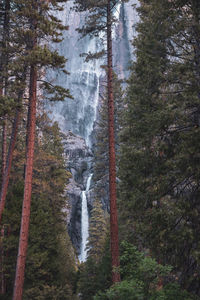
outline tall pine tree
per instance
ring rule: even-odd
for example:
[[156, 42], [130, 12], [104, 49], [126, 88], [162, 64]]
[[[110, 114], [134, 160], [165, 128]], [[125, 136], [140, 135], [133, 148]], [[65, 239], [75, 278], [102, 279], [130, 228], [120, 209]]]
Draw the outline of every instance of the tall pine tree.
[[[27, 134], [26, 159], [24, 193], [24, 197], [22, 209], [22, 214], [20, 236], [18, 254], [14, 288], [13, 299], [18, 300], [22, 299], [24, 281], [25, 265], [27, 252], [30, 217], [31, 194], [32, 190], [33, 163], [34, 155], [35, 132], [36, 118], [37, 88], [38, 68], [45, 65], [54, 67], [64, 67], [65, 60], [55, 52], [51, 52], [46, 46], [39, 46], [38, 40], [39, 42], [43, 38], [50, 36], [58, 36], [57, 29], [63, 29], [63, 27], [59, 21], [51, 15], [48, 16], [49, 7], [50, 3], [53, 6], [58, 7], [58, 4], [53, 1], [30, 1], [22, 4], [20, 12], [26, 21], [27, 22], [29, 39], [27, 41], [28, 58], [30, 63], [29, 95], [29, 105], [27, 123]], [[56, 1], [60, 3], [64, 1]], [[45, 24], [48, 27], [44, 27]], [[67, 96], [69, 96], [68, 92]]]
[[149, 248], [152, 255], [156, 257], [159, 262], [172, 265], [174, 274], [183, 287], [199, 294], [199, 245], [198, 241], [199, 223], [199, 139], [199, 99], [199, 56], [200, 29], [199, 25], [200, 15], [200, 6], [199, 1], [169, 1], [141, 0], [139, 9], [140, 21], [137, 27], [138, 36], [134, 42], [136, 55], [136, 61], [132, 67], [132, 73], [128, 83], [126, 102], [127, 109], [124, 115], [124, 128], [122, 132], [122, 142], [120, 164], [120, 177], [121, 181], [120, 192], [120, 218], [122, 226], [122, 234], [144, 249]]
[[[112, 268], [113, 266], [112, 277], [113, 283], [120, 281], [119, 266], [119, 257], [118, 234], [118, 228], [116, 196], [116, 169], [115, 146], [114, 121], [114, 108], [113, 85], [112, 46], [112, 25], [114, 21], [114, 17], [113, 12], [117, 4], [121, 1], [109, 1], [111, 0], [104, 1], [104, 0], [96, 2], [97, 1], [90, 0], [84, 3], [82, 1], [76, 0], [75, 2], [77, 10], [81, 11], [85, 11], [89, 12], [85, 25], [79, 31], [83, 36], [88, 34], [93, 36], [99, 35], [99, 32], [103, 31], [106, 33], [107, 47], [106, 51], [107, 53], [107, 73], [108, 113], [108, 125], [109, 147], [109, 187], [110, 209], [110, 224], [111, 242], [111, 246]], [[105, 52], [103, 48], [102, 51], [98, 53], [89, 53], [87, 59], [97, 58]]]

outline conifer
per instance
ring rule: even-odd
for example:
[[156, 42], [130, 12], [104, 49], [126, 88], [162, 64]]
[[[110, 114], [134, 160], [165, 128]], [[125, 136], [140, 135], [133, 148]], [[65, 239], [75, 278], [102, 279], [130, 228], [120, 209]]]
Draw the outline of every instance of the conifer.
[[[120, 1], [116, 1], [104, 0], [96, 2], [91, 0], [84, 3], [82, 1], [76, 0], [75, 2], [77, 10], [82, 11], [88, 11], [89, 13], [86, 21], [86, 25], [82, 27], [79, 31], [82, 35], [91, 35], [98, 36], [101, 31], [106, 32], [107, 46], [107, 81], [108, 103], [108, 125], [109, 147], [109, 187], [110, 209], [110, 221], [111, 243], [111, 249], [112, 265], [113, 269], [112, 273], [113, 283], [120, 281], [119, 266], [119, 257], [118, 234], [118, 228], [116, 198], [116, 170], [115, 147], [114, 120], [114, 108], [113, 85], [112, 47], [112, 25], [114, 21], [113, 11], [117, 5]], [[105, 51], [100, 51], [100, 53], [93, 54], [89, 53], [89, 57], [96, 58]]]
[[[127, 108], [124, 114], [124, 128], [122, 132], [120, 166], [120, 216], [123, 238], [125, 237], [144, 249], [149, 248], [152, 254], [159, 262], [171, 264], [182, 287], [189, 289], [198, 285], [198, 279], [194, 276], [199, 266], [199, 246], [195, 243], [198, 239], [199, 223], [198, 199], [199, 195], [199, 161], [198, 156], [199, 150], [199, 85], [198, 64], [199, 26], [196, 21], [200, 15], [199, 1], [168, 1], [142, 0], [138, 10], [141, 18], [137, 27], [138, 35], [134, 42], [136, 59], [132, 66], [132, 72], [129, 80], [126, 101]], [[195, 293], [199, 293], [198, 288]]]
[[[26, 34], [30, 37], [27, 40], [27, 50], [28, 50], [26, 58], [30, 66], [29, 93], [29, 103], [27, 123], [27, 134], [26, 157], [25, 177], [24, 192], [24, 196], [22, 212], [21, 227], [19, 245], [15, 281], [13, 296], [13, 300], [18, 300], [22, 299], [24, 280], [25, 266], [28, 243], [28, 237], [30, 217], [31, 194], [32, 188], [33, 163], [34, 155], [35, 134], [36, 116], [37, 94], [37, 81], [39, 68], [46, 66], [50, 66], [54, 68], [59, 67], [63, 67], [65, 62], [64, 58], [59, 56], [56, 51], [50, 51], [45, 45], [41, 46], [39, 42], [43, 38], [51, 36], [53, 39], [59, 35], [57, 30], [65, 29], [56, 18], [52, 19], [52, 15], [47, 17], [47, 14], [50, 4], [54, 7], [58, 7], [58, 4], [64, 1], [57, 1], [57, 3], [53, 1], [26, 1], [26, 3], [21, 3], [22, 7], [18, 13], [23, 16], [26, 21], [29, 28]], [[68, 96], [70, 96], [68, 92], [65, 92]]]
[[[73, 285], [75, 281], [75, 271], [76, 271], [74, 250], [69, 237], [66, 231], [66, 212], [67, 200], [63, 192], [70, 176], [66, 169], [63, 154], [63, 147], [61, 141], [61, 134], [56, 123], [52, 124], [48, 117], [45, 113], [41, 113], [42, 109], [40, 106], [40, 113], [37, 117], [37, 125], [36, 129], [35, 154], [33, 176], [32, 198], [28, 250], [26, 264], [26, 273], [25, 277], [23, 298], [36, 300], [39, 296], [42, 299], [57, 297], [60, 300], [73, 300]], [[17, 247], [20, 227], [21, 209], [23, 194], [23, 182], [24, 148], [26, 131], [25, 124], [22, 120], [19, 127], [19, 133], [15, 150], [11, 178], [3, 220], [3, 224], [10, 224], [11, 232], [9, 238], [6, 234], [3, 240], [4, 251], [9, 255], [5, 255], [3, 264], [6, 280], [6, 292], [5, 296], [10, 300], [13, 285], [17, 252]]]
[[107, 236], [107, 230], [106, 219], [105, 214], [102, 207], [102, 204], [96, 199], [93, 204], [93, 207], [90, 220], [89, 235], [89, 241], [87, 247], [89, 249], [88, 252], [89, 257], [92, 257], [96, 262], [100, 260], [102, 257], [105, 245], [105, 243]]
[[[28, 11], [23, 7], [23, 2], [17, 0], [7, 1], [7, 3], [11, 3], [11, 7], [9, 17], [10, 23], [9, 28], [10, 28], [8, 41], [2, 45], [2, 53], [6, 53], [9, 58], [9, 65], [5, 63], [7, 72], [9, 72], [10, 78], [7, 75], [7, 96], [2, 99], [3, 103], [1, 112], [3, 116], [8, 112], [10, 119], [14, 119], [12, 122], [12, 133], [10, 138], [9, 147], [6, 163], [5, 175], [2, 179], [0, 210], [0, 221], [1, 219], [5, 204], [5, 201], [9, 180], [13, 154], [18, 128], [19, 118], [23, 108], [23, 99], [28, 69], [31, 62], [35, 55], [35, 61], [41, 69], [42, 66], [44, 74], [44, 67], [51, 67], [56, 68], [57, 64], [64, 68], [65, 59], [59, 55], [56, 51], [50, 51], [46, 45], [42, 47], [38, 46], [30, 56], [30, 49], [31, 31], [27, 22], [27, 15]], [[49, 41], [59, 42], [61, 39], [61, 31], [67, 27], [63, 26], [60, 20], [51, 14], [47, 13], [49, 8], [46, 2], [41, 0], [40, 9], [44, 12], [38, 15], [39, 20], [38, 33], [40, 39], [44, 38]], [[71, 97], [69, 91], [59, 86], [54, 86], [46, 81], [42, 80], [41, 88], [48, 90], [48, 93], [53, 94], [53, 100], [63, 100], [67, 97]], [[52, 3], [52, 9], [62, 9], [59, 5], [62, 1], [53, 2]], [[25, 3], [27, 7], [32, 5], [30, 1], [26, 1]], [[12, 111], [15, 110], [14, 117]]]
[[[10, 0], [6, 0], [4, 4], [3, 2], [2, 8], [3, 14], [3, 24], [2, 35], [1, 48], [0, 69], [1, 74], [0, 77], [0, 97], [5, 96], [6, 96], [7, 82], [7, 76], [8, 76], [7, 72], [8, 56], [7, 49], [7, 45], [9, 37], [9, 24], [10, 20], [9, 16], [10, 12]], [[7, 142], [7, 115], [3, 116], [2, 137], [2, 178], [4, 177], [6, 166], [7, 143]]]

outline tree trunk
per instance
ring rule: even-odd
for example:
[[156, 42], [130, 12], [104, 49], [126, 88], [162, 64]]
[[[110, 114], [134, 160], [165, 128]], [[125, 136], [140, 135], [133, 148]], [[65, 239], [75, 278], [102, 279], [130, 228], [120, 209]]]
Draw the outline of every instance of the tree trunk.
[[6, 160], [7, 144], [7, 119], [5, 115], [3, 122], [2, 135], [2, 182], [3, 182], [5, 174], [6, 166]]
[[108, 92], [108, 119], [109, 141], [109, 185], [110, 207], [110, 223], [111, 245], [111, 249], [112, 271], [112, 282], [115, 283], [120, 281], [119, 266], [119, 253], [118, 230], [117, 210], [116, 199], [116, 168], [115, 147], [114, 124], [114, 99], [113, 94], [112, 63], [112, 39], [111, 16], [111, 4], [108, 0], [107, 9], [107, 76], [108, 84], [107, 82]]
[[19, 246], [15, 279], [14, 289], [13, 300], [21, 300], [22, 298], [24, 280], [25, 266], [26, 256], [28, 244], [28, 238], [30, 218], [31, 195], [32, 189], [32, 181], [33, 165], [34, 151], [35, 135], [36, 113], [36, 94], [37, 86], [36, 88], [37, 82], [37, 71], [35, 67], [31, 65], [30, 76], [30, 94], [28, 115], [27, 138], [26, 166], [25, 173], [24, 200], [23, 198], [22, 216], [21, 223]]

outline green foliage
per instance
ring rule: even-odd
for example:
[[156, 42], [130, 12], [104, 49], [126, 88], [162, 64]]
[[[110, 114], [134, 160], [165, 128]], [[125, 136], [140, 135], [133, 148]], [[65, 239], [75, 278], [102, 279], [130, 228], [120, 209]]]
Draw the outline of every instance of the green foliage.
[[25, 292], [23, 299], [26, 300], [32, 299], [39, 300], [44, 300], [49, 299], [56, 300], [60, 299], [61, 300], [71, 300], [75, 299], [70, 290], [71, 290], [71, 287], [67, 285], [63, 287], [54, 286], [42, 285], [40, 287], [32, 288]]
[[102, 207], [102, 204], [96, 199], [93, 204], [93, 208], [91, 213], [89, 231], [89, 239], [87, 247], [88, 247], [88, 255], [93, 258], [93, 260], [97, 261], [102, 257], [104, 250], [108, 231], [105, 216], [105, 214]]
[[[119, 216], [121, 229], [121, 239], [126, 238], [143, 249], [150, 249], [151, 253], [158, 261], [172, 265], [182, 287], [199, 295], [199, 256], [200, 250], [199, 237], [199, 211], [198, 207], [200, 191], [199, 154], [200, 141], [199, 112], [200, 98], [198, 54], [196, 48], [199, 43], [200, 29], [198, 23], [200, 11], [199, 1], [166, 1], [151, 1], [140, 1], [141, 5], [138, 9], [140, 16], [140, 21], [137, 26], [138, 36], [134, 41], [136, 60], [132, 65], [125, 103], [127, 109], [124, 111], [121, 134], [120, 163], [119, 175], [121, 179], [120, 184]], [[190, 24], [195, 24], [192, 30]]]
[[15, 103], [14, 99], [7, 96], [1, 96], [0, 99], [0, 116], [5, 116], [9, 114], [10, 115], [15, 107], [16, 107], [16, 103]]
[[[65, 222], [66, 215], [64, 212], [67, 206], [67, 199], [63, 195], [65, 187], [70, 175], [65, 169], [65, 164], [63, 156], [63, 149], [60, 132], [57, 123], [52, 124], [46, 114], [40, 114], [37, 120], [37, 136], [35, 148], [35, 154], [33, 188], [30, 223], [29, 241], [26, 265], [24, 293], [24, 299], [53, 299], [68, 300], [75, 299], [73, 293], [73, 288], [76, 278], [75, 253], [68, 235]], [[4, 272], [6, 283], [6, 299], [10, 299], [13, 287], [14, 280], [21, 215], [21, 210], [23, 195], [23, 172], [24, 154], [21, 148], [24, 149], [24, 139], [21, 139], [25, 131], [23, 128], [21, 135], [18, 139], [17, 148], [15, 152], [15, 162], [13, 165], [12, 183], [10, 187], [3, 218], [3, 224], [9, 228], [9, 234], [5, 235], [3, 242], [3, 247], [5, 256], [4, 261]]]
[[[98, 198], [103, 203], [108, 202], [108, 188], [109, 188], [108, 184], [109, 168], [108, 169], [109, 163], [108, 134], [108, 112], [107, 93], [105, 92], [100, 98], [98, 125], [95, 133], [96, 135], [96, 140], [94, 152], [94, 175], [93, 180], [97, 183], [95, 187], [95, 192]], [[119, 135], [121, 122], [121, 116], [123, 109], [123, 93], [121, 85], [122, 81], [118, 79], [117, 75], [113, 71], [113, 90], [115, 102], [114, 104], [115, 108], [114, 114], [115, 116], [115, 140], [116, 144], [115, 149], [116, 149], [116, 153], [118, 156], [119, 146]], [[103, 208], [109, 212], [109, 207]], [[117, 167], [118, 165], [118, 159], [117, 161]]]
[[[80, 0], [75, 0], [74, 3], [74, 9], [79, 12], [86, 12], [84, 25], [76, 30], [81, 34], [82, 37], [89, 35], [90, 37], [94, 36], [99, 37], [100, 33], [106, 33], [106, 30], [109, 24], [107, 22], [107, 11], [108, 1], [102, 0], [97, 1], [93, 0], [82, 1]], [[97, 59], [101, 57], [106, 53], [104, 45], [102, 40], [102, 48], [99, 52], [95, 53], [84, 53], [80, 56], [85, 56], [87, 62], [91, 59]], [[117, 5], [120, 3], [124, 2], [128, 2], [128, 0], [112, 0], [108, 2], [110, 2], [111, 12], [111, 16], [110, 23], [112, 24], [116, 22], [114, 15], [115, 10], [117, 9]]]
[[[75, 10], [81, 12], [85, 11], [89, 12], [85, 25], [77, 30], [84, 36], [88, 34], [91, 35], [99, 36], [100, 31], [105, 31], [107, 26], [106, 21], [107, 5], [108, 1], [102, 0], [101, 0], [97, 2], [94, 0], [80, 1], [82, 0], [76, 0], [75, 3]], [[117, 4], [121, 3], [122, 2], [129, 2], [126, 0], [111, 0], [110, 2], [111, 4], [112, 12], [114, 12], [116, 8]], [[116, 21], [113, 15], [111, 22], [115, 22]]]
[[169, 266], [163, 266], [159, 264], [153, 259], [149, 256], [145, 255], [143, 252], [139, 252], [133, 245], [126, 242], [123, 242], [121, 246], [122, 248], [122, 254], [120, 258], [121, 272], [122, 278], [129, 278], [134, 277], [139, 279], [137, 280], [144, 280], [147, 284], [154, 283], [154, 279], [156, 285], [160, 276], [165, 276], [170, 272], [172, 268]]
[[94, 300], [113, 300], [117, 299], [121, 300], [125, 299], [130, 300], [143, 300], [144, 298], [143, 287], [141, 283], [142, 282], [137, 282], [133, 280], [131, 281], [127, 281], [125, 280], [118, 284], [117, 284], [109, 289], [106, 293], [99, 293], [96, 297], [95, 295]]
[[43, 82], [41, 85], [41, 87], [44, 91], [46, 93], [45, 95], [46, 99], [50, 100], [51, 101], [63, 101], [67, 98], [69, 98], [73, 99], [73, 98], [70, 93], [69, 89], [66, 89], [62, 87], [57, 85], [53, 85], [48, 82]]
[[154, 259], [149, 256], [147, 256], [143, 253], [138, 251], [134, 246], [126, 242], [122, 242], [122, 254], [120, 258], [121, 273], [122, 279], [127, 279], [132, 280], [133, 278], [135, 282], [141, 282], [140, 286], [143, 286], [143, 291], [146, 295], [150, 295], [157, 287], [161, 277], [163, 277], [169, 274], [172, 268], [169, 266], [164, 266], [157, 263]]
[[182, 300], [182, 299], [185, 300], [199, 299], [200, 298], [196, 297], [195, 296], [190, 294], [185, 291], [181, 290], [180, 286], [179, 285], [175, 283], [170, 283], [172, 284], [168, 284], [160, 291], [155, 293], [151, 298], [151, 300], [175, 300], [173, 299]]
[[106, 293], [100, 293], [94, 297], [94, 300], [116, 300], [114, 299], [123, 300], [125, 299], [130, 300], [175, 300], [173, 299], [182, 300], [189, 300], [198, 299], [189, 294], [185, 291], [182, 291], [178, 285], [176, 284], [169, 285], [165, 287], [162, 291], [156, 292], [151, 296], [146, 296], [144, 292], [144, 286], [142, 282], [140, 282], [133, 280], [128, 281], [124, 279], [121, 283], [117, 284], [109, 289]]
[[161, 290], [157, 290], [158, 285], [160, 278], [169, 275], [172, 267], [159, 265], [155, 260], [148, 256], [146, 256], [129, 243], [123, 241], [122, 246], [122, 253], [120, 261], [121, 265], [121, 269], [122, 281], [114, 285], [109, 289], [105, 292], [100, 292], [92, 299], [97, 300], [116, 300], [114, 299], [123, 300], [125, 299], [130, 300], [162, 300], [170, 300], [178, 299], [191, 300], [195, 298], [186, 292], [181, 290], [179, 285], [175, 283], [165, 285]]
[[105, 244], [104, 245], [104, 251], [101, 257], [100, 258], [99, 256], [97, 261], [95, 257], [89, 256], [88, 260], [83, 264], [80, 267], [79, 276], [78, 293], [79, 291], [83, 300], [92, 300], [95, 294], [99, 291], [103, 291], [111, 286], [111, 261], [110, 254], [109, 239], [107, 239]]
[[[57, 42], [62, 41], [62, 32], [69, 27], [62, 25], [62, 21], [55, 17], [55, 11], [62, 10], [62, 4], [67, 2], [62, 0], [58, 1], [51, 0], [47, 1], [23, 0], [8, 0], [2, 2], [1, 6], [0, 23], [1, 38], [0, 45], [0, 68], [1, 72], [0, 77], [0, 84], [1, 94], [3, 89], [5, 96], [0, 95], [0, 116], [11, 115], [13, 110], [17, 107], [22, 109], [23, 97], [24, 91], [27, 86], [26, 78], [29, 72], [31, 65], [37, 66], [38, 71], [47, 72], [48, 69], [59, 69], [66, 73], [65, 66], [66, 59], [50, 46], [52, 41]], [[56, 86], [47, 90], [54, 100], [63, 100], [66, 98], [72, 98], [69, 91], [60, 86]], [[36, 37], [36, 46], [33, 42]]]

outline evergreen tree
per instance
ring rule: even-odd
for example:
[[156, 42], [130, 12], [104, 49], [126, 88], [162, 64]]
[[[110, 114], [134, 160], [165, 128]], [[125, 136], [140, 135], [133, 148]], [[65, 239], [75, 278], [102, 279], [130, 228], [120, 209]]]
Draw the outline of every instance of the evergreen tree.
[[[1, 43], [2, 45], [2, 49], [0, 61], [0, 70], [1, 74], [0, 79], [0, 97], [2, 96], [6, 96], [7, 80], [7, 76], [8, 76], [7, 72], [8, 56], [7, 49], [8, 49], [7, 45], [9, 37], [9, 22], [10, 4], [10, 0], [6, 0], [4, 5], [2, 5], [3, 11], [3, 22], [2, 39]], [[5, 172], [6, 166], [6, 162], [7, 142], [7, 118], [5, 115], [3, 118], [2, 139], [2, 176], [3, 178]]]
[[[94, 181], [97, 182], [102, 178], [107, 175], [108, 177], [109, 173], [108, 162], [109, 157], [108, 142], [108, 114], [107, 97], [107, 93], [103, 93], [102, 95], [100, 94], [99, 104], [98, 117], [98, 121], [96, 125], [95, 134], [95, 138], [94, 161]], [[113, 88], [115, 101], [114, 105], [115, 125], [115, 146], [117, 155], [118, 155], [119, 145], [119, 137], [121, 122], [121, 117], [123, 109], [123, 93], [121, 85], [122, 81], [118, 79], [116, 74], [113, 71]]]
[[166, 284], [162, 290], [157, 290], [160, 275], [167, 277], [171, 269], [171, 266], [163, 266], [150, 257], [146, 256], [145, 253], [140, 252], [132, 245], [124, 241], [121, 246], [121, 254], [120, 259], [121, 273], [122, 281], [108, 289], [106, 292], [101, 292], [97, 293], [93, 299], [98, 300], [112, 300], [117, 299], [122, 300], [126, 299], [131, 300], [155, 300], [168, 300], [181, 299], [188, 300], [197, 299], [190, 294], [185, 291], [182, 291], [177, 283], [170, 283]]
[[[82, 27], [79, 31], [83, 36], [88, 34], [98, 36], [99, 32], [104, 31], [106, 32], [107, 48], [107, 78], [108, 108], [108, 125], [109, 147], [109, 187], [110, 209], [110, 221], [111, 243], [111, 253], [113, 270], [112, 273], [113, 282], [117, 282], [120, 281], [119, 270], [118, 272], [119, 262], [118, 232], [117, 210], [116, 201], [116, 169], [115, 146], [114, 121], [114, 108], [113, 85], [112, 47], [112, 25], [114, 21], [113, 12], [116, 6], [120, 1], [112, 1], [108, 0], [106, 1], [102, 0], [97, 2], [92, 0], [82, 3], [84, 2], [77, 0], [75, 2], [77, 10], [82, 11], [88, 11], [89, 13], [86, 21], [86, 25]], [[89, 53], [86, 59], [97, 58], [104, 53], [104, 49], [99, 53], [94, 53], [96, 54]]]
[[102, 204], [96, 199], [93, 204], [93, 207], [90, 219], [89, 234], [89, 239], [87, 247], [89, 248], [88, 253], [89, 257], [91, 257], [96, 261], [98, 261], [102, 256], [104, 250], [106, 238], [107, 236], [107, 228], [106, 223], [105, 214], [102, 207]]
[[[109, 179], [109, 160], [108, 137], [108, 115], [107, 98], [107, 94], [105, 93], [102, 95], [100, 95], [100, 101], [98, 115], [98, 121], [96, 125], [95, 132], [95, 137], [94, 160], [94, 174], [93, 178], [95, 183], [94, 190], [95, 195], [100, 199], [103, 205], [104, 210], [110, 211], [108, 200], [109, 182], [108, 177]], [[118, 156], [119, 148], [119, 141], [120, 123], [121, 116], [123, 109], [123, 94], [121, 86], [121, 80], [118, 79], [116, 74], [113, 72], [113, 87], [115, 103], [115, 140], [116, 144], [115, 145], [116, 153]], [[118, 162], [116, 165], [118, 171]]]
[[199, 294], [199, 244], [198, 240], [199, 224], [199, 211], [198, 207], [199, 191], [199, 99], [199, 77], [198, 73], [199, 65], [199, 26], [200, 6], [199, 1], [151, 1], [142, 0], [139, 12], [141, 20], [137, 27], [138, 36], [134, 42], [136, 55], [136, 61], [132, 67], [132, 73], [128, 83], [126, 102], [127, 109], [124, 115], [120, 164], [120, 218], [122, 226], [122, 234], [144, 249], [149, 248], [158, 261], [172, 265], [174, 273], [183, 287]]
[[[63, 194], [65, 187], [70, 175], [65, 169], [65, 164], [63, 156], [63, 148], [61, 142], [61, 135], [57, 124], [52, 124], [45, 114], [40, 114], [37, 119], [37, 137], [35, 145], [35, 154], [32, 201], [32, 212], [30, 218], [30, 229], [25, 281], [23, 299], [64, 299], [69, 300], [74, 299], [73, 288], [75, 281], [75, 272], [76, 272], [74, 251], [71, 242], [67, 233], [65, 224], [67, 199]], [[10, 232], [9, 236], [5, 235], [3, 240], [4, 254], [4, 268], [6, 280], [6, 293], [3, 299], [10, 299], [14, 280], [18, 239], [20, 227], [21, 210], [23, 191], [23, 176], [25, 132], [24, 126], [20, 126], [20, 131], [14, 156], [14, 163], [12, 167], [11, 182], [7, 199], [5, 211], [3, 218], [3, 224], [9, 224]]]
[[[0, 220], [1, 220], [4, 207], [6, 194], [9, 181], [10, 171], [18, 126], [20, 114], [22, 110], [23, 97], [26, 86], [26, 78], [31, 64], [37, 64], [38, 68], [43, 71], [43, 73], [39, 75], [38, 80], [42, 81], [41, 88], [46, 90], [53, 95], [49, 100], [63, 100], [67, 97], [71, 97], [68, 90], [56, 85], [55, 86], [40, 78], [44, 72], [45, 68], [54, 68], [61, 67], [66, 74], [64, 69], [65, 63], [65, 59], [58, 54], [57, 51], [50, 50], [46, 44], [46, 40], [50, 44], [51, 41], [56, 42], [61, 42], [61, 31], [68, 28], [63, 26], [60, 20], [53, 15], [53, 10], [60, 10], [63, 8], [59, 5], [67, 1], [38, 1], [38, 11], [36, 15], [37, 23], [37, 29], [38, 43], [34, 50], [32, 48], [31, 41], [33, 41], [33, 31], [30, 24], [32, 18], [29, 13], [33, 11], [33, 3], [30, 1], [25, 1], [13, 0], [8, 2], [10, 3], [10, 11], [9, 15], [10, 25], [9, 36], [6, 44], [2, 42], [2, 53], [7, 53], [9, 60], [7, 61], [5, 77], [7, 84], [6, 89], [7, 95], [2, 98], [2, 108], [0, 105], [0, 112], [2, 116], [9, 114], [14, 119], [13, 124], [13, 128], [10, 140], [9, 148], [6, 165], [5, 175], [2, 181], [0, 211]], [[12, 112], [14, 108], [15, 113], [14, 118]], [[50, 11], [50, 5], [51, 7], [51, 14]]]
[[[26, 0], [26, 7], [24, 6], [19, 13], [23, 12], [23, 17], [26, 18], [30, 36], [27, 44], [28, 54], [30, 61], [30, 73], [29, 96], [29, 104], [27, 124], [27, 141], [26, 160], [25, 175], [24, 196], [21, 225], [19, 245], [18, 255], [14, 288], [13, 299], [22, 299], [25, 265], [28, 242], [28, 237], [30, 217], [30, 209], [32, 185], [33, 162], [34, 154], [35, 132], [36, 115], [37, 93], [37, 87], [38, 67], [44, 65], [49, 65], [53, 67], [63, 67], [65, 62], [64, 58], [59, 56], [56, 52], [50, 52], [46, 46], [39, 47], [38, 40], [50, 35], [55, 36], [56, 34], [56, 29], [63, 29], [58, 20], [45, 16], [50, 5], [44, 1], [29, 1], [29, 4]], [[50, 1], [52, 6], [58, 6], [54, 1]], [[49, 30], [43, 27], [45, 24]], [[27, 11], [27, 5], [28, 5], [29, 11]], [[42, 25], [39, 21], [43, 21]], [[69, 93], [67, 93], [68, 97]]]
[[93, 299], [95, 294], [99, 291], [104, 291], [110, 287], [112, 283], [111, 272], [111, 268], [110, 245], [109, 247], [110, 240], [108, 236], [105, 242], [103, 254], [103, 255], [96, 260], [94, 256], [89, 256], [88, 260], [83, 264], [80, 266], [79, 275], [78, 290], [81, 294], [82, 299], [85, 300], [91, 300]]

